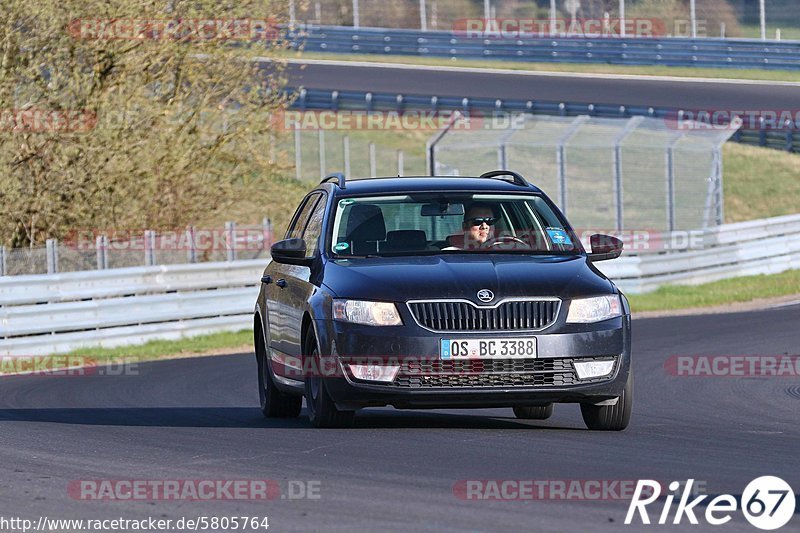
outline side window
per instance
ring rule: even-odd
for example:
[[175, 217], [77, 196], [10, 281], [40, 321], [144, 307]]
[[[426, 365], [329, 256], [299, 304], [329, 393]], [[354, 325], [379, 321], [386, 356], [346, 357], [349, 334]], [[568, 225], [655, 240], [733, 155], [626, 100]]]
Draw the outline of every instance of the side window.
[[321, 194], [321, 200], [317, 201], [316, 206], [313, 211], [303, 234], [303, 238], [308, 246], [307, 257], [311, 257], [315, 255], [319, 249], [318, 242], [322, 229], [322, 224], [326, 206], [325, 196]]
[[320, 193], [315, 193], [308, 196], [304, 202], [295, 214], [292, 224], [290, 224], [285, 237], [286, 239], [295, 238], [300, 238], [302, 235], [312, 211], [313, 208], [320, 196]]

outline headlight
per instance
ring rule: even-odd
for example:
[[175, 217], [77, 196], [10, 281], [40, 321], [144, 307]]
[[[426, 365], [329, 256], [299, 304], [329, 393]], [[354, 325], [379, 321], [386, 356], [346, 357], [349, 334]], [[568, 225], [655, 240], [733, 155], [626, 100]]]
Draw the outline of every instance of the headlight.
[[573, 300], [570, 304], [567, 323], [590, 323], [602, 321], [621, 316], [621, 303], [618, 295], [610, 295], [606, 296]]
[[402, 325], [399, 313], [394, 303], [361, 301], [351, 300], [334, 300], [333, 305], [333, 310], [334, 318], [338, 320], [367, 325], [378, 326], [391, 326]]

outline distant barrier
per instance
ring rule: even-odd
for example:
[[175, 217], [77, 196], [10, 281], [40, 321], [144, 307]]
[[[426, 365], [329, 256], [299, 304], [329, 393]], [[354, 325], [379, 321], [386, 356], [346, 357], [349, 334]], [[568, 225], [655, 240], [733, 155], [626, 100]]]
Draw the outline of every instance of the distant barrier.
[[287, 37], [292, 47], [317, 52], [360, 54], [405, 55], [410, 56], [523, 61], [530, 62], [569, 62], [573, 63], [757, 69], [800, 70], [800, 41], [766, 41], [744, 39], [638, 38], [609, 37], [605, 38], [530, 36], [521, 35], [517, 38], [492, 37], [488, 38], [472, 37], [465, 32], [449, 31], [426, 31], [397, 29], [308, 25], [287, 31]]
[[[292, 107], [301, 110], [346, 110], [386, 111], [427, 110], [432, 111], [459, 110], [466, 114], [477, 111], [483, 113], [526, 113], [538, 115], [571, 116], [585, 115], [603, 118], [623, 118], [637, 116], [654, 117], [680, 121], [684, 113], [679, 109], [642, 106], [630, 106], [622, 104], [601, 104], [528, 100], [455, 97], [451, 96], [328, 90], [316, 89], [286, 89], [290, 93], [297, 93]], [[734, 133], [731, 140], [744, 144], [754, 145], [792, 152], [800, 152], [800, 130], [794, 122], [774, 128], [761, 121], [759, 128], [741, 128]]]

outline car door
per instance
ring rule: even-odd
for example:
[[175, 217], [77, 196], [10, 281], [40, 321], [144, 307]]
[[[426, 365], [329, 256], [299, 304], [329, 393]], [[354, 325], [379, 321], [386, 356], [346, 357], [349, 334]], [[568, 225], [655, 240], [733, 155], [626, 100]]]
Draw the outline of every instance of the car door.
[[[270, 350], [285, 355], [292, 355], [296, 350], [291, 349], [292, 343], [296, 341], [292, 328], [301, 326], [293, 326], [291, 317], [296, 315], [292, 308], [292, 294], [295, 284], [294, 280], [299, 275], [302, 279], [302, 270], [311, 271], [306, 267], [282, 264], [272, 261], [267, 269], [267, 275], [270, 281], [266, 287], [266, 299], [269, 312], [269, 340]], [[302, 236], [314, 208], [321, 197], [321, 193], [315, 191], [306, 197], [294, 215], [284, 238], [293, 238]]]

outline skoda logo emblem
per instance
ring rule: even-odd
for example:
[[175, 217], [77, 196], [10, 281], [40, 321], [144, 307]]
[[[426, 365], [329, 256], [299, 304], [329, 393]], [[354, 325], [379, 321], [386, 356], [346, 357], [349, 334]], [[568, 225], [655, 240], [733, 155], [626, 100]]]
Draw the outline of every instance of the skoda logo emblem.
[[493, 292], [487, 289], [483, 289], [479, 291], [478, 290], [477, 296], [480, 301], [486, 303], [490, 302], [494, 299], [494, 295]]

